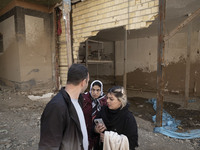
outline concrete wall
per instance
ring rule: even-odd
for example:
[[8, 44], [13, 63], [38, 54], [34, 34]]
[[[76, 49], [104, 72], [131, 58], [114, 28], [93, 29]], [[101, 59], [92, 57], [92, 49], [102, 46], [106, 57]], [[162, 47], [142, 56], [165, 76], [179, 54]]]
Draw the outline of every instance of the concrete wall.
[[37, 17], [28, 15], [25, 15], [25, 40], [20, 42], [19, 48], [20, 54], [19, 52], [20, 57], [21, 79], [22, 82], [26, 81], [35, 80], [35, 82], [42, 83], [46, 83], [52, 80], [52, 56], [51, 58], [52, 52], [50, 48], [50, 40], [49, 33], [46, 33], [45, 28], [44, 18]]
[[[136, 39], [128, 40], [128, 55], [127, 53], [128, 59], [127, 63], [128, 83], [127, 81], [128, 86], [136, 89], [151, 90], [156, 91], [157, 62], [157, 35], [152, 37], [140, 38]], [[178, 33], [166, 43], [165, 48], [165, 58], [164, 56], [166, 66], [164, 70], [165, 90], [166, 91], [178, 93], [183, 93], [185, 89], [186, 60], [187, 52], [187, 32], [181, 32], [183, 33]], [[198, 43], [199, 41], [199, 31], [193, 31], [191, 39], [192, 39], [190, 57], [191, 66], [190, 75], [190, 93], [196, 95], [200, 95], [200, 77], [199, 79], [200, 71], [200, 57], [199, 50], [200, 48]], [[123, 41], [116, 41], [116, 73], [118, 77], [118, 81], [122, 82], [123, 66], [123, 57], [124, 45]]]
[[[7, 13], [0, 17], [2, 20], [0, 24], [1, 28], [0, 29], [3, 34], [4, 38], [4, 52], [0, 56], [0, 75], [1, 81], [5, 84], [9, 84], [13, 86], [17, 89], [24, 90], [28, 90], [33, 89], [43, 91], [40, 89], [51, 89], [54, 83], [53, 78], [53, 69], [54, 61], [52, 57], [55, 46], [54, 49], [52, 45], [53, 38], [52, 34], [53, 30], [51, 19], [52, 19], [52, 15], [50, 14], [23, 8], [19, 7], [15, 7]], [[10, 17], [9, 16], [10, 14], [14, 14]]]
[[20, 80], [20, 70], [19, 57], [19, 53], [18, 44], [16, 40], [15, 31], [15, 24], [14, 15], [13, 15], [3, 20], [2, 18], [2, 21], [0, 23], [0, 32], [3, 36], [3, 53], [0, 53], [0, 78], [4, 79], [8, 79], [12, 81], [19, 82]]
[[126, 26], [126, 29], [136, 29], [147, 28], [155, 19], [158, 13], [158, 0], [131, 0], [133, 1], [127, 0], [87, 0], [72, 6], [73, 35], [73, 45], [74, 59], [76, 60], [78, 57], [78, 52], [80, 43], [85, 41], [89, 36], [94, 36], [101, 30], [118, 27], [122, 26]]

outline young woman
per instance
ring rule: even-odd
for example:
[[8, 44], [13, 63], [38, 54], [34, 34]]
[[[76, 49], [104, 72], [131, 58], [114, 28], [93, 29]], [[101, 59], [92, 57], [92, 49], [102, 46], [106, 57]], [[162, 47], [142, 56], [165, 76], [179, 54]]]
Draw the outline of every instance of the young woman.
[[99, 112], [100, 111], [102, 106], [105, 105], [106, 105], [106, 96], [103, 92], [103, 86], [102, 82], [98, 80], [94, 80], [91, 84], [90, 87], [90, 91], [86, 93], [83, 94], [84, 101], [83, 102], [83, 111], [85, 118], [88, 133], [89, 145], [89, 150], [93, 150], [92, 149], [95, 143], [96, 140], [97, 142], [96, 138], [92, 137], [91, 133], [92, 131], [92, 124], [93, 120], [96, 116], [97, 112]]
[[99, 139], [101, 144], [96, 146], [94, 150], [102, 150], [103, 148], [104, 131], [113, 131], [117, 133], [119, 135], [124, 135], [128, 138], [129, 148], [131, 150], [135, 150], [135, 147], [138, 147], [138, 135], [137, 124], [135, 119], [132, 113], [128, 110], [127, 97], [124, 88], [120, 86], [116, 86], [109, 89], [107, 95], [107, 106], [103, 106], [101, 110], [97, 115], [95, 119], [100, 118], [102, 118], [104, 125], [103, 124], [99, 124], [95, 125], [94, 132], [99, 133], [100, 139]]

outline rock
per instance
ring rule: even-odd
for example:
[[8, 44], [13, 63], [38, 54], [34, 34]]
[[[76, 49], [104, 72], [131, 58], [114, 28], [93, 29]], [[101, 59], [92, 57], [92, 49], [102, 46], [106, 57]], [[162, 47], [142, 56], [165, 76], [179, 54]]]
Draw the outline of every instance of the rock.
[[0, 130], [0, 134], [8, 134], [8, 131], [4, 129], [2, 130]]

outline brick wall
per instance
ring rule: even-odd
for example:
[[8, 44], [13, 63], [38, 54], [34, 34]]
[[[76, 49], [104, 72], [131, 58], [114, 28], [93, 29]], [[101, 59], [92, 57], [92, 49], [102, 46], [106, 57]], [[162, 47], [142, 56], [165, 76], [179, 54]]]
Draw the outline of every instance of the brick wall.
[[127, 31], [128, 30], [146, 28], [153, 22], [158, 14], [158, 0], [86, 0], [86, 1], [78, 3], [72, 7], [73, 37], [73, 52], [75, 61], [78, 57], [78, 52], [80, 43], [86, 40], [89, 36], [94, 36], [101, 30], [117, 27], [126, 26]]

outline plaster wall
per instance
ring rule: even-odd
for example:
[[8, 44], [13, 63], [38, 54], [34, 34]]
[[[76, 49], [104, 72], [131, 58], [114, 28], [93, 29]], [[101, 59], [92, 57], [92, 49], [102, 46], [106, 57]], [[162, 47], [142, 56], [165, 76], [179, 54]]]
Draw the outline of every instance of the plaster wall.
[[[156, 36], [154, 36], [147, 38], [140, 38], [136, 39], [128, 40], [127, 64], [128, 82], [128, 86], [138, 89], [155, 90], [156, 88], [157, 63], [157, 42], [158, 40]], [[164, 71], [165, 91], [177, 92], [180, 93], [184, 91], [185, 83], [186, 66], [187, 46], [187, 32], [181, 32], [183, 33], [178, 33], [171, 39], [165, 43], [165, 50], [164, 54], [165, 66]], [[200, 67], [196, 67], [200, 65], [200, 56], [198, 50], [199, 50], [198, 39], [199, 31], [193, 31], [191, 39], [190, 64], [191, 68], [190, 73], [190, 92], [193, 92], [194, 88], [196, 88], [196, 93], [200, 94], [200, 80], [198, 76], [200, 73]], [[124, 41], [117, 41], [116, 44], [116, 75], [122, 80], [123, 71]]]
[[[149, 38], [140, 38], [136, 39], [128, 40], [127, 45], [128, 45], [127, 58], [127, 72], [131, 72], [134, 71], [139, 68], [144, 71], [147, 72], [155, 71], [157, 66], [156, 67], [157, 61], [157, 55], [156, 51], [157, 45], [157, 37], [151, 37]], [[117, 41], [116, 44], [116, 75], [123, 75], [123, 70], [124, 48], [124, 42], [122, 41]]]
[[16, 40], [15, 31], [15, 27], [14, 16], [12, 16], [0, 22], [0, 33], [2, 33], [3, 37], [3, 53], [0, 53], [0, 78], [4, 79], [8, 79], [12, 81], [19, 82], [20, 80], [20, 70], [19, 57], [19, 53], [18, 44]]
[[52, 79], [52, 72], [51, 57], [50, 42], [49, 37], [46, 33], [45, 30], [44, 19], [42, 18], [26, 15], [25, 16], [25, 40], [20, 42], [20, 47], [19, 45], [20, 52], [20, 56], [21, 76], [21, 81], [27, 81], [33, 79], [38, 82], [40, 82], [44, 83]]
[[0, 31], [3, 36], [4, 52], [0, 54], [0, 75], [1, 83], [12, 86], [19, 90], [24, 90], [26, 91], [31, 89], [36, 91], [40, 90], [42, 92], [44, 88], [44, 90], [51, 89], [54, 83], [53, 78], [54, 77], [53, 72], [54, 59], [53, 56], [55, 48], [52, 43], [53, 39], [54, 39], [52, 35], [53, 29], [52, 30], [53, 25], [51, 21], [51, 16], [50, 14], [23, 8], [21, 7], [16, 7], [0, 17]]

